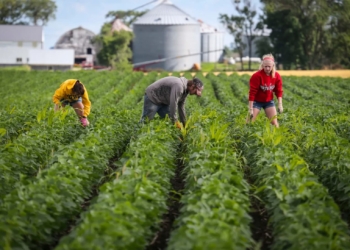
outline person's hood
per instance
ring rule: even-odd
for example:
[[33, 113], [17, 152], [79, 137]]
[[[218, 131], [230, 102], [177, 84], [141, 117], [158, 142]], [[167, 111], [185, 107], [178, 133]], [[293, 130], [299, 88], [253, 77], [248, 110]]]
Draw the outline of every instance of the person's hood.
[[66, 84], [67, 89], [72, 89], [74, 86], [77, 80], [78, 79], [69, 79], [65, 81], [64, 84]]

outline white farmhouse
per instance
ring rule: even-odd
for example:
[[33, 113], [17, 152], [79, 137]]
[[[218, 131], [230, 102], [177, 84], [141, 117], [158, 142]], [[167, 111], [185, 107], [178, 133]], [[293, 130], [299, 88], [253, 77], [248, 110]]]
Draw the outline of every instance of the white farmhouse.
[[13, 25], [0, 25], [0, 67], [28, 65], [33, 69], [67, 70], [72, 68], [74, 63], [74, 50], [70, 49], [62, 50], [43, 50], [44, 44], [43, 26]]

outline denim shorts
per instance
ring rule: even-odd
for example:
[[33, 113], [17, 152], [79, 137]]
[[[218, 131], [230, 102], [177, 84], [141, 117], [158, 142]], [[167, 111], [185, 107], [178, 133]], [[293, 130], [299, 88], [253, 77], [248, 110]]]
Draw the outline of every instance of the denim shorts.
[[81, 102], [82, 102], [82, 97], [79, 97], [78, 100], [71, 101], [67, 100], [62, 100], [64, 99], [60, 100], [61, 104], [66, 105], [70, 105], [71, 106], [76, 103]]
[[274, 107], [275, 105], [274, 101], [272, 100], [268, 102], [258, 102], [254, 101], [253, 104], [253, 108], [255, 108], [261, 110], [261, 108], [265, 109], [267, 108]]

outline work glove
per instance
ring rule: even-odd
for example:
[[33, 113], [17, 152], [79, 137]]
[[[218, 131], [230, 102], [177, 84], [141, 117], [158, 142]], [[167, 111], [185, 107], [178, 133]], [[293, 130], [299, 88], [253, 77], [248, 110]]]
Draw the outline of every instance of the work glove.
[[177, 128], [181, 129], [181, 123], [178, 121], [176, 121], [175, 124]]
[[283, 108], [282, 103], [279, 103], [278, 106], [278, 111], [279, 113], [283, 113]]
[[83, 127], [87, 127], [89, 124], [89, 122], [87, 118], [86, 117], [82, 117], [81, 119], [80, 117], [80, 121]]

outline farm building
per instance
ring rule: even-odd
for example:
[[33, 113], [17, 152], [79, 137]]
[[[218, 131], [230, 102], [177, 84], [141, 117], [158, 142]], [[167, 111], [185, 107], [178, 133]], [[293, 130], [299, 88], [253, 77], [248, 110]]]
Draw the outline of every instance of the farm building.
[[169, 71], [178, 71], [191, 69], [195, 63], [199, 64], [201, 60], [200, 51], [201, 53], [200, 40], [200, 23], [189, 15], [167, 0], [161, 3], [136, 20], [133, 24], [134, 37], [133, 44], [133, 58], [134, 68], [139, 69], [163, 69]]
[[201, 40], [201, 62], [219, 62], [223, 55], [224, 45], [224, 32], [220, 31], [213, 27], [209, 25], [204, 23], [202, 20], [198, 20], [200, 24]]
[[43, 26], [15, 25], [0, 25], [0, 47], [3, 48], [3, 47], [36, 48], [43, 49], [44, 40], [43, 31]]
[[95, 35], [93, 32], [82, 27], [78, 27], [70, 30], [64, 33], [59, 39], [56, 43], [54, 47], [56, 49], [74, 49], [74, 64], [81, 64], [86, 67], [92, 67], [96, 62], [96, 46], [92, 44], [92, 39]]
[[43, 27], [39, 26], [17, 25], [0, 25], [0, 66], [4, 67], [9, 66], [15, 66], [28, 65], [33, 69], [45, 69], [62, 70], [71, 69], [73, 65], [73, 50], [67, 50], [62, 51], [52, 50], [47, 50], [43, 49], [44, 43]]

